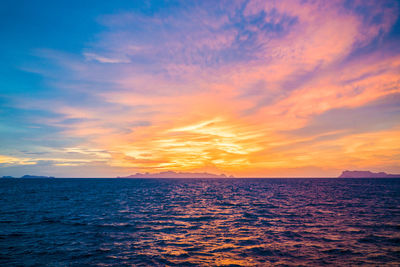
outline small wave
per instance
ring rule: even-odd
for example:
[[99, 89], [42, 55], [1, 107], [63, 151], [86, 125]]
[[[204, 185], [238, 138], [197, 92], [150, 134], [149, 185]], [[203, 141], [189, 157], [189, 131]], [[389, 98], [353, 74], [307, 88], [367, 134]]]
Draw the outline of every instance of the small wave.
[[361, 253], [357, 253], [349, 249], [343, 249], [335, 248], [337, 249], [332, 249], [321, 251], [324, 253], [334, 255], [340, 255], [338, 256], [347, 255], [361, 255]]

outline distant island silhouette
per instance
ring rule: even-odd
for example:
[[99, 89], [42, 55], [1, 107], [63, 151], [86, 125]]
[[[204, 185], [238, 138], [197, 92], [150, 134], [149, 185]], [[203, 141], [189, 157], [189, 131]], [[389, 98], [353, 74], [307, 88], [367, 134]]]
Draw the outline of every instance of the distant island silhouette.
[[380, 172], [376, 173], [369, 171], [350, 171], [346, 170], [342, 172], [342, 174], [337, 178], [400, 178], [400, 174], [388, 174], [384, 172]]
[[[25, 178], [34, 179], [45, 179], [43, 178], [49, 179], [53, 179], [56, 177], [48, 176], [41, 176], [29, 175], [25, 175], [19, 178], [27, 179]], [[10, 179], [16, 179], [16, 177], [10, 176], [4, 176], [1, 178]]]
[[38, 179], [48, 178], [53, 179], [56, 177], [48, 176], [41, 176], [29, 175], [25, 175], [20, 178], [23, 178]]
[[203, 172], [203, 173], [180, 172], [168, 171], [164, 171], [166, 172], [154, 173], [138, 173], [124, 177], [116, 177], [119, 178], [234, 178], [234, 176], [229, 176], [229, 177], [224, 174], [220, 174], [220, 175]]

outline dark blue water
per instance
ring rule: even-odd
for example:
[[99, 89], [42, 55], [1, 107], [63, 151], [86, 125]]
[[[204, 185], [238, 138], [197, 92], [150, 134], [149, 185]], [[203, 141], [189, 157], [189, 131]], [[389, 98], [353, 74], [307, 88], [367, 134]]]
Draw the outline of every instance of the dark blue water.
[[0, 266], [125, 266], [223, 265], [240, 266], [298, 265], [309, 266], [332, 265], [337, 266], [360, 265], [400, 265], [400, 179], [176, 179], [0, 179]]

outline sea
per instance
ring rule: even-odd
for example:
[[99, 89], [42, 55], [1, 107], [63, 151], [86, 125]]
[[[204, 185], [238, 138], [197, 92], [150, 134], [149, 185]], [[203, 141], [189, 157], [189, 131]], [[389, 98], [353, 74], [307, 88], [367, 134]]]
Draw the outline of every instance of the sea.
[[400, 179], [168, 179], [0, 179], [0, 266], [357, 266], [400, 266]]

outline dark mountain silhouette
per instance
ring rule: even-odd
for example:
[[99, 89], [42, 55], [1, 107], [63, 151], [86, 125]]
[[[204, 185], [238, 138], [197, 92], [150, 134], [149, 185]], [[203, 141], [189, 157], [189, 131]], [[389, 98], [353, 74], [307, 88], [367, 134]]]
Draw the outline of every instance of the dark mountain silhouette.
[[[136, 173], [136, 174], [124, 177], [116, 177], [119, 178], [228, 178], [225, 174], [221, 174], [221, 175], [206, 173], [207, 172], [201, 173], [182, 172], [166, 171], [165, 172], [155, 173]], [[233, 178], [233, 176], [229, 176], [229, 178]]]
[[366, 171], [351, 171], [345, 170], [347, 171], [343, 171], [341, 175], [337, 178], [400, 178], [400, 174], [388, 174], [384, 172], [372, 173], [374, 172]]

